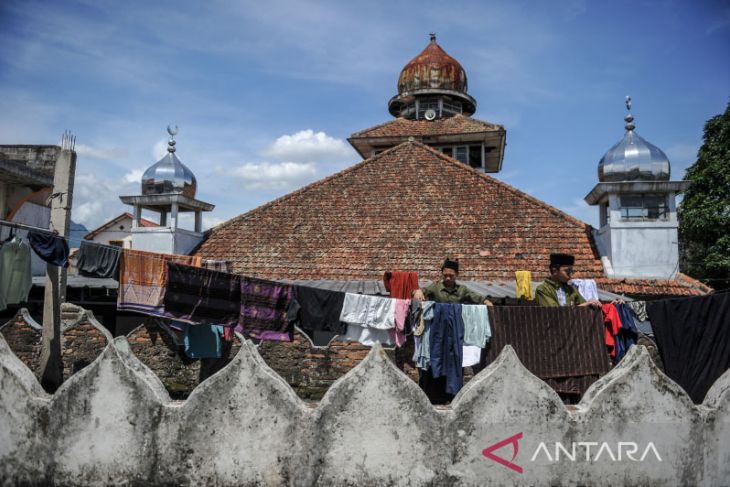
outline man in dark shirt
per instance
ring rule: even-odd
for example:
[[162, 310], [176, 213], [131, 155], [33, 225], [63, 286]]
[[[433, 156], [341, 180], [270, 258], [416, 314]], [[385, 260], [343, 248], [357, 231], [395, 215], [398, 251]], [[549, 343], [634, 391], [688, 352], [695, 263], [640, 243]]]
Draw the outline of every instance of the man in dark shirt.
[[574, 256], [566, 254], [556, 254], [550, 254], [550, 277], [537, 287], [536, 292], [536, 297], [537, 303], [541, 306], [593, 306], [600, 307], [601, 303], [597, 300], [586, 301], [580, 294], [576, 288], [569, 284], [569, 282], [573, 274]]
[[473, 291], [469, 290], [466, 286], [456, 283], [459, 267], [458, 261], [451, 260], [447, 258], [444, 262], [441, 269], [442, 275], [442, 280], [435, 282], [423, 289], [418, 289], [413, 292], [413, 298], [422, 301], [427, 300], [434, 301], [438, 303], [461, 304], [481, 304], [492, 305], [491, 301], [485, 297]]

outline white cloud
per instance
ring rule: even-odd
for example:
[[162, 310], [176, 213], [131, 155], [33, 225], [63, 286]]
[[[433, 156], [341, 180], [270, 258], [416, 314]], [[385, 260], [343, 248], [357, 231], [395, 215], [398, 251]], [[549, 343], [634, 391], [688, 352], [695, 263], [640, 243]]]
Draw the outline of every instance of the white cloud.
[[262, 162], [260, 163], [247, 163], [232, 169], [218, 169], [219, 175], [230, 175], [240, 181], [245, 189], [274, 189], [279, 190], [297, 187], [312, 180], [317, 175], [316, 166], [312, 163], [282, 162], [276, 163]]
[[263, 151], [263, 155], [281, 161], [304, 162], [336, 162], [351, 161], [357, 158], [352, 148], [342, 140], [332, 137], [321, 131], [315, 132], [309, 128], [290, 135], [284, 135], [275, 140], [273, 144]]
[[74, 184], [72, 218], [75, 222], [84, 224], [88, 229], [96, 228], [108, 220], [119, 215], [128, 208], [119, 200], [119, 196], [125, 194], [134, 194], [138, 192], [138, 186], [127, 183], [121, 184], [117, 181], [100, 177], [90, 172], [77, 172]]
[[125, 157], [127, 154], [127, 150], [120, 148], [98, 148], [83, 144], [77, 144], [75, 149], [78, 156], [96, 160], [116, 160]]
[[145, 170], [141, 169], [133, 169], [124, 175], [124, 180], [128, 183], [132, 183], [137, 184], [141, 182], [142, 176]]

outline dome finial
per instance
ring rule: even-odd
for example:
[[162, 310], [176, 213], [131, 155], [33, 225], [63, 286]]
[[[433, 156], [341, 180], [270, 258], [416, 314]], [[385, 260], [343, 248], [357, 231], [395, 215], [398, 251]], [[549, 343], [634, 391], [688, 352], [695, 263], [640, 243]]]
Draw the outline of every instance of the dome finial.
[[432, 33], [428, 34], [430, 35], [430, 42], [436, 42], [436, 34], [432, 32]]
[[168, 134], [170, 135], [170, 139], [168, 142], [168, 152], [173, 153], [174, 153], [176, 149], [175, 148], [176, 143], [174, 139], [174, 137], [179, 131], [179, 129], [177, 125], [174, 126], [174, 130], [171, 126], [171, 124], [168, 124], [167, 129]]
[[632, 100], [631, 96], [626, 96], [625, 100], [625, 104], [627, 109], [629, 113], [623, 118], [626, 122], [625, 129], [628, 131], [633, 131], [635, 127], [633, 123], [634, 118], [630, 112], [632, 105]]

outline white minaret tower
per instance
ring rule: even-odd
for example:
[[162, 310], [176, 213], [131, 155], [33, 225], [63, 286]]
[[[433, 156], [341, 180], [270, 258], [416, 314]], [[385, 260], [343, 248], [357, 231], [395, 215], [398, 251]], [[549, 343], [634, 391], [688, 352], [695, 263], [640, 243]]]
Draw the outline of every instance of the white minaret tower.
[[[177, 157], [174, 136], [179, 132], [176, 125], [174, 129], [168, 126], [167, 130], [170, 136], [166, 155], [144, 172], [141, 183], [141, 195], [131, 196], [120, 196], [121, 202], [134, 206], [134, 217], [132, 231], [132, 249], [186, 255], [203, 239], [202, 226], [202, 212], [212, 210], [214, 205], [195, 199], [197, 184], [195, 176]], [[144, 227], [140, 225], [141, 214], [143, 209], [154, 211], [160, 214], [159, 227]], [[194, 230], [179, 228], [179, 216], [180, 212], [194, 212]]]
[[634, 119], [631, 113], [631, 97], [626, 97], [627, 113], [624, 137], [606, 152], [598, 166], [598, 183], [584, 199], [588, 204], [600, 206], [600, 227], [594, 234], [606, 275], [615, 278], [636, 278], [673, 279], [678, 271], [678, 224], [675, 201], [676, 195], [686, 190], [689, 185], [688, 181], [670, 181], [670, 163], [664, 152], [635, 133]]

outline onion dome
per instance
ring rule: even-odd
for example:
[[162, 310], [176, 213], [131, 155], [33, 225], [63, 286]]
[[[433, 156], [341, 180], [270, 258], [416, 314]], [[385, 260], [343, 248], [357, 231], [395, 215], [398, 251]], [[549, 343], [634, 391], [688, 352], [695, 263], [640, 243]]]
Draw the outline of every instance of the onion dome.
[[145, 171], [142, 177], [142, 195], [151, 195], [177, 193], [191, 198], [195, 197], [197, 186], [196, 178], [190, 169], [181, 162], [179, 158], [174, 154], [176, 150], [174, 136], [178, 133], [177, 125], [173, 131], [169, 125], [167, 130], [171, 137], [168, 143], [167, 154], [161, 159]]
[[404, 106], [412, 102], [415, 97], [426, 95], [431, 96], [446, 95], [459, 102], [462, 106], [461, 112], [467, 115], [472, 115], [476, 109], [476, 101], [467, 94], [467, 76], [461, 64], [445, 52], [436, 41], [436, 35], [432, 33], [430, 37], [430, 42], [422, 52], [408, 63], [401, 71], [398, 82], [398, 94], [389, 101], [389, 112], [395, 116], [400, 116]]
[[600, 161], [598, 167], [599, 182], [640, 181], [664, 181], [670, 179], [670, 163], [665, 153], [660, 149], [647, 141], [634, 132], [635, 126], [633, 117], [630, 112], [632, 103], [630, 97], [626, 97], [626, 106], [629, 113], [624, 117], [626, 133], [622, 139], [607, 151]]

